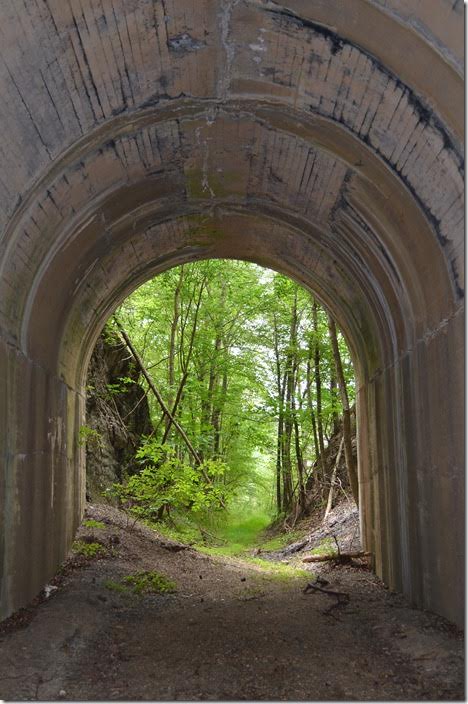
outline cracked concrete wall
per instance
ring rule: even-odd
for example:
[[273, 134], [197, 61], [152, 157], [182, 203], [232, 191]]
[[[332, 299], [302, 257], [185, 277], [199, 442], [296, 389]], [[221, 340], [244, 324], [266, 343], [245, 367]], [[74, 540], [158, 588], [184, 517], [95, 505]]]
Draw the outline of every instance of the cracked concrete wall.
[[417, 604], [463, 621], [463, 323], [463, 4], [446, 0], [289, 0], [282, 3], [271, 0], [80, 0], [21, 1], [0, 6], [1, 169], [0, 174], [0, 379], [1, 456], [0, 513], [1, 615], [5, 616], [32, 597], [50, 577], [71, 543], [84, 502], [83, 453], [76, 440], [84, 408], [83, 382], [93, 345], [105, 320], [125, 296], [153, 274], [179, 263], [207, 257], [245, 258], [284, 272], [314, 291], [335, 316], [349, 340], [359, 377], [358, 414], [362, 533], [367, 547], [375, 553], [375, 569], [391, 588], [402, 590]]

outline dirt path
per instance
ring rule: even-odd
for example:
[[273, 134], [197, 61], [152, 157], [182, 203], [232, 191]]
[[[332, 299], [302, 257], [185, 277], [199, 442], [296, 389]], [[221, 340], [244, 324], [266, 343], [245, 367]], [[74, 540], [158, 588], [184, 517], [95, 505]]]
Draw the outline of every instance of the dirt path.
[[[96, 531], [106, 544], [113, 544], [114, 555], [66, 568], [65, 575], [58, 579], [59, 588], [45, 601], [0, 626], [0, 698], [7, 700], [253, 700], [463, 700], [463, 637], [442, 619], [410, 608], [401, 596], [390, 594], [370, 572], [349, 568], [324, 569], [331, 588], [350, 593], [350, 604], [326, 613], [334, 600], [323, 594], [303, 594], [306, 578], [285, 579], [265, 572], [260, 566], [232, 559], [211, 558], [189, 550], [174, 552], [163, 547], [155, 534], [145, 528], [130, 532], [117, 510], [95, 506], [87, 512], [95, 519], [109, 521], [105, 530]], [[142, 570], [157, 570], [178, 582], [176, 594], [123, 595], [104, 586], [107, 579], [118, 583], [122, 576]]]

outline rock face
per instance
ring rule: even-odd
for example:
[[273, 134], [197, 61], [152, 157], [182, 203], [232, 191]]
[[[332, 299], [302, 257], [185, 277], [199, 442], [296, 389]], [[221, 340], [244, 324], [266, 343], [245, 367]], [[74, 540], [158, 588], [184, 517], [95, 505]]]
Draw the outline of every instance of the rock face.
[[143, 389], [139, 384], [139, 375], [126, 349], [117, 339], [104, 334], [100, 336], [95, 346], [88, 370], [86, 410], [86, 424], [82, 431], [82, 442], [86, 442], [86, 492], [89, 500], [94, 500], [114, 482], [119, 481], [127, 475], [135, 473], [140, 469], [135, 459], [135, 453], [143, 436], [149, 434], [152, 429], [147, 398]]

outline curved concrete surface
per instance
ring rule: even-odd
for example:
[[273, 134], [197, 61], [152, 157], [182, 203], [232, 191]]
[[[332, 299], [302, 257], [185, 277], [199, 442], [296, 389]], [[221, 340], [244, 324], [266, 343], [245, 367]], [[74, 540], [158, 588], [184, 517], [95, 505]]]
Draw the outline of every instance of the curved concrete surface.
[[84, 411], [84, 381], [92, 347], [107, 317], [125, 296], [154, 274], [179, 263], [209, 257], [241, 258], [278, 269], [312, 290], [334, 314], [351, 345], [359, 380], [358, 406], [361, 519], [364, 543], [375, 555], [375, 570], [392, 589], [402, 590], [418, 605], [461, 623], [463, 619], [464, 475], [463, 401], [463, 3], [444, 0], [289, 0], [283, 4], [270, 0], [8, 0], [0, 6], [1, 165], [0, 170], [0, 378], [1, 456], [0, 513], [1, 615], [6, 616], [36, 594], [66, 555], [82, 513], [84, 498], [84, 457], [76, 439]]

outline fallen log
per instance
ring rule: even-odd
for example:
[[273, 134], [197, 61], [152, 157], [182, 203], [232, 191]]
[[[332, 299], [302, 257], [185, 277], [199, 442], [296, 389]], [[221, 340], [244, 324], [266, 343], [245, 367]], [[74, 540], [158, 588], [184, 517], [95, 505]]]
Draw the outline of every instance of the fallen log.
[[338, 554], [338, 553], [323, 555], [313, 555], [307, 556], [301, 560], [305, 563], [314, 563], [334, 560], [340, 562], [348, 562], [354, 558], [363, 558], [371, 556], [372, 552], [359, 551], [355, 551], [357, 552], [343, 553]]

